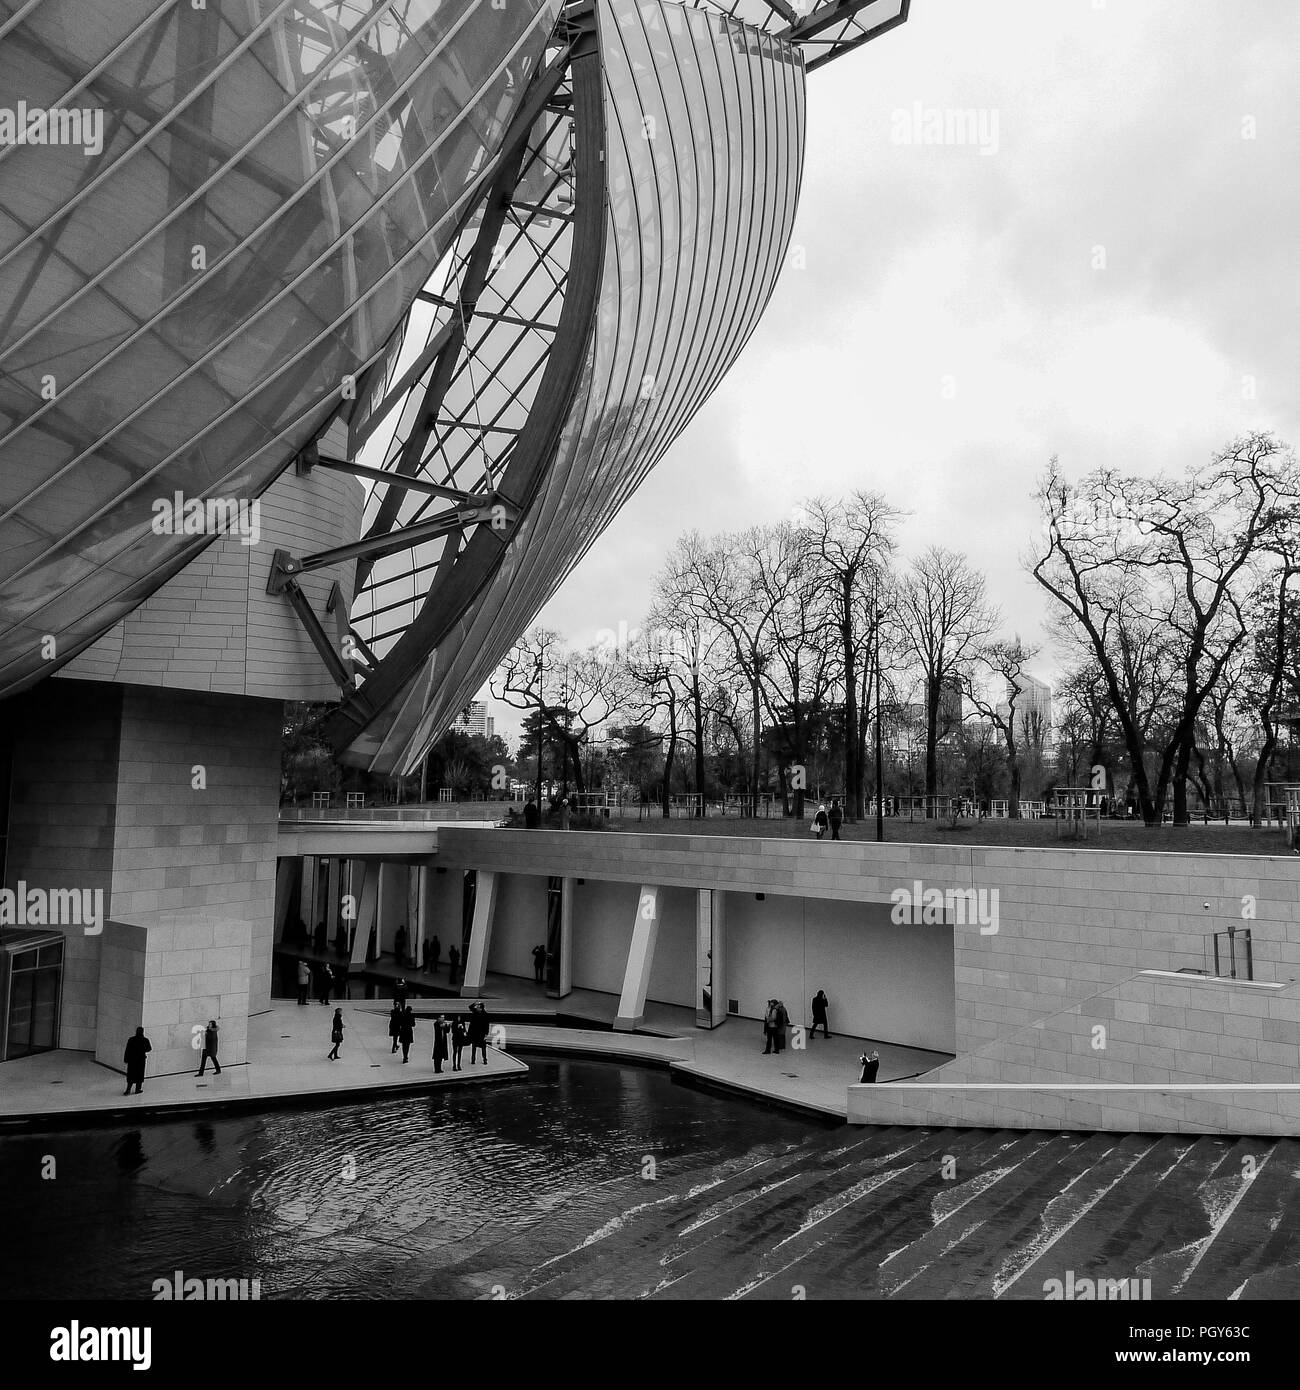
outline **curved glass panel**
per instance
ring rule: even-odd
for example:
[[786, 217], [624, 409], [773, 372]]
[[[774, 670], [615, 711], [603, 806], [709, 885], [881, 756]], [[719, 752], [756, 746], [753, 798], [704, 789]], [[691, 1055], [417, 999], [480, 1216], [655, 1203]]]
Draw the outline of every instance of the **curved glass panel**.
[[51, 636], [57, 661], [72, 656], [185, 564], [213, 537], [155, 534], [151, 527], [156, 498], [255, 497], [346, 400], [353, 381], [378, 355], [476, 203], [558, 13], [559, 0], [514, 0], [506, 6], [410, 0], [209, 0], [201, 10], [175, 0], [121, 0], [88, 9], [74, 0], [50, 0], [0, 19], [0, 88], [25, 115], [28, 140], [0, 145], [0, 695], [50, 672]]
[[643, 0], [599, 0], [597, 8], [605, 106], [606, 244], [594, 329], [578, 391], [541, 492], [511, 539], [502, 565], [414, 680], [352, 744], [350, 759], [384, 771], [409, 770], [472, 695], [673, 441], [737, 357], [770, 297], [791, 233], [802, 165], [804, 102], [802, 58], [788, 43], [709, 10]]

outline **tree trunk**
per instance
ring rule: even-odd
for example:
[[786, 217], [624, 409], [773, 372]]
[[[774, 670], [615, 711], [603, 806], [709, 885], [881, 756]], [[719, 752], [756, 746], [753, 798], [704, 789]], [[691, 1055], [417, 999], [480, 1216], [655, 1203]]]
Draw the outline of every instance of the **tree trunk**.
[[703, 704], [697, 656], [692, 675], [691, 693], [695, 731], [695, 765], [696, 791], [698, 795], [698, 815], [702, 818], [704, 814], [705, 780], [705, 766]]
[[669, 744], [665, 757], [661, 798], [662, 817], [666, 819], [670, 817], [671, 805], [671, 780], [676, 751], [677, 739], [675, 713], [670, 716], [670, 725]]
[[761, 692], [757, 675], [751, 685], [753, 732], [752, 782], [753, 792], [753, 814], [757, 817], [758, 811], [760, 788], [761, 724]]
[[842, 606], [841, 640], [843, 652], [845, 697], [844, 718], [845, 762], [844, 788], [846, 804], [845, 812], [855, 820], [864, 817], [862, 774], [857, 734], [859, 719], [856, 683], [856, 666], [853, 639], [852, 606], [852, 576], [846, 573], [842, 578], [842, 590], [840, 599]]
[[933, 803], [937, 795], [937, 728], [941, 683], [938, 678], [929, 678], [926, 687], [926, 753], [925, 776], [926, 818], [930, 816], [934, 808]]

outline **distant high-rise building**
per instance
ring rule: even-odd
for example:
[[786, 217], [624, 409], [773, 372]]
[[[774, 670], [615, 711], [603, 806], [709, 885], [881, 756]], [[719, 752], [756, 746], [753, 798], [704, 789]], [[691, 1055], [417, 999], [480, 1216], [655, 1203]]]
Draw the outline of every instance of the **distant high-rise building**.
[[[1016, 702], [1013, 732], [1019, 741], [1039, 740], [1046, 741], [1051, 729], [1051, 686], [1023, 672], [1017, 677], [1021, 690]], [[1010, 684], [1008, 681], [1008, 698], [998, 705], [998, 717], [1005, 721], [1010, 713]]]
[[457, 731], [490, 738], [494, 736], [494, 718], [486, 714], [486, 702], [473, 700], [457, 719], [453, 726]]

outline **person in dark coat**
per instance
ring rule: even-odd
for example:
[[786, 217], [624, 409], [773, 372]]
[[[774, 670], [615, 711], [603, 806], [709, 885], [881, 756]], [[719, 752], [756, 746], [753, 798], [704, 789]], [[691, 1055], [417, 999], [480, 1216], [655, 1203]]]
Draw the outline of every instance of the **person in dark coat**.
[[340, 956], [347, 956], [349, 949], [348, 932], [344, 923], [341, 920], [336, 933], [334, 945], [336, 954]]
[[525, 828], [538, 828], [540, 821], [540, 814], [538, 806], [531, 800], [524, 806], [524, 816]]
[[373, 963], [378, 959], [377, 938], [377, 927], [373, 924], [369, 931], [367, 944], [366, 959], [366, 963]]
[[209, 1020], [204, 1033], [204, 1041], [200, 1067], [197, 1077], [203, 1077], [207, 1062], [210, 1058], [213, 1063], [216, 1075], [220, 1075], [221, 1069], [217, 1056], [219, 1028], [215, 1020]]
[[470, 1005], [471, 1016], [467, 1028], [468, 1040], [471, 1046], [471, 1064], [475, 1063], [479, 1049], [483, 1051], [483, 1063], [487, 1065], [486, 1042], [490, 1028], [490, 1023], [484, 1004]]
[[317, 925], [314, 936], [314, 949], [321, 954], [325, 953], [327, 936], [325, 920], [322, 918]]
[[820, 1024], [825, 1039], [829, 1039], [828, 1024], [828, 1000], [824, 990], [818, 990], [811, 1003], [813, 1025], [809, 1037], [815, 1037], [817, 1028]]
[[447, 1026], [444, 1018], [440, 1015], [435, 1021], [435, 1036], [432, 1057], [436, 1074], [442, 1074], [442, 1063], [448, 1056], [447, 1035]]
[[330, 1001], [333, 977], [331, 967], [327, 964], [321, 964], [317, 970], [317, 996], [320, 1003], [327, 1006]]
[[141, 1093], [145, 1071], [147, 1054], [151, 1051], [151, 1044], [144, 1032], [143, 1026], [138, 1026], [133, 1037], [128, 1040], [124, 1052], [124, 1063], [127, 1075], [127, 1084], [125, 1094], [130, 1094], [133, 1085], [137, 1094]]
[[840, 830], [843, 820], [843, 813], [838, 799], [834, 799], [829, 810], [828, 819], [832, 840], [840, 840]]
[[449, 983], [454, 984], [456, 980], [456, 976], [460, 961], [460, 952], [454, 944], [450, 949], [448, 954], [449, 976]]
[[340, 1008], [336, 1008], [333, 1018], [331, 1032], [332, 1049], [328, 1055], [327, 1060], [339, 1060], [339, 1048], [343, 1040], [345, 1026]]
[[402, 1024], [403, 1012], [402, 1004], [395, 1002], [390, 1012], [388, 1030], [392, 1043], [390, 1055], [396, 1053]]
[[537, 945], [531, 952], [534, 964], [535, 983], [543, 983], [546, 957], [546, 949], [544, 945]]
[[307, 1005], [309, 1001], [309, 994], [311, 983], [311, 969], [309, 963], [304, 959], [300, 959], [297, 967], [298, 1005]]
[[465, 1044], [467, 1039], [467, 1030], [463, 1018], [457, 1017], [454, 1021], [451, 1029], [452, 1051], [452, 1071], [459, 1071], [463, 1068], [461, 1061]]
[[415, 1016], [412, 1008], [408, 1006], [402, 1011], [399, 1028], [399, 1038], [402, 1048], [402, 1060], [405, 1064], [409, 1059], [409, 1049], [413, 1041], [413, 1033], [415, 1025]]
[[863, 1054], [860, 1059], [862, 1067], [860, 1078], [860, 1083], [876, 1083], [880, 1062], [878, 1052], [874, 1051], [869, 1054]]
[[394, 944], [394, 954], [396, 963], [400, 967], [404, 967], [406, 963], [407, 931], [405, 925], [399, 925], [395, 935]]
[[776, 1018], [773, 1033], [774, 1050], [778, 1055], [784, 1050], [786, 1042], [786, 1029], [789, 1023], [789, 1017], [786, 1009], [782, 1001], [776, 1000]]
[[764, 1050], [764, 1055], [770, 1055], [773, 1049], [775, 1021], [777, 1016], [775, 999], [768, 999], [763, 1019], [765, 1045]]
[[430, 952], [431, 972], [436, 974], [440, 964], [441, 951], [440, 940], [435, 933], [430, 944]]
[[813, 818], [812, 826], [813, 832], [819, 841], [823, 838], [829, 824], [827, 812], [824, 804], [819, 804], [818, 809]]
[[336, 987], [336, 997], [341, 1000], [350, 998], [349, 979], [350, 972], [347, 963], [343, 962], [333, 967], [334, 982]]
[[404, 1009], [406, 1005], [408, 996], [408, 984], [403, 976], [396, 981], [394, 989], [394, 996], [397, 1006]]

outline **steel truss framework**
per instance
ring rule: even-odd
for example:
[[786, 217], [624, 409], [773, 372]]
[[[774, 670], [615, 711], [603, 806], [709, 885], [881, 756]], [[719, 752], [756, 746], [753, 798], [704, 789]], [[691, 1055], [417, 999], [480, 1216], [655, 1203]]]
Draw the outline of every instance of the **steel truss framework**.
[[[601, 2], [601, 21], [614, 35], [642, 25], [641, 48], [613, 59], [609, 34], [602, 48], [591, 3], [566, 9], [524, 105], [530, 124], [518, 139], [518, 157], [502, 149], [502, 176], [482, 202], [435, 285], [419, 297], [385, 366], [386, 386], [363, 396], [347, 425], [346, 463], [321, 444], [321, 458], [370, 478], [375, 440], [387, 439], [367, 508], [352, 615], [352, 686], [327, 728], [334, 744], [351, 760], [388, 772], [413, 767], [520, 630], [567, 574], [711, 390], [749, 334], [774, 283], [793, 217], [802, 142], [802, 61], [797, 45], [808, 45], [820, 62], [904, 21], [907, 5], [887, 0], [789, 10], [780, 0], [633, 6]], [[618, 275], [609, 276], [606, 256], [621, 254], [619, 222], [660, 239], [639, 249], [647, 262], [669, 248], [659, 219], [677, 218], [675, 253], [682, 261], [639, 312], [663, 362], [669, 319], [695, 314], [689, 330], [704, 334], [705, 317], [690, 296], [712, 285], [712, 306], [723, 318], [710, 326], [708, 344], [650, 422], [604, 421], [604, 434], [585, 488], [553, 476], [592, 394], [598, 338], [618, 311]], [[691, 159], [698, 184], [681, 190], [658, 173], [661, 208], [638, 207], [636, 181], [649, 177], [630, 160], [621, 187], [612, 183], [613, 150], [653, 127], [655, 100], [679, 160]], [[707, 97], [718, 84], [720, 113], [710, 149], [694, 148], [677, 121], [693, 83]], [[662, 371], [602, 384], [606, 414], [637, 413], [644, 385]], [[569, 505], [567, 548], [554, 543], [554, 497]], [[711, 211], [725, 235], [707, 230], [712, 179], [730, 181]], [[601, 480], [601, 463], [620, 451], [626, 457]], [[607, 69], [622, 64], [619, 92]], [[469, 506], [439, 512], [449, 498]], [[548, 552], [532, 566], [518, 556]], [[498, 505], [494, 525], [481, 508]], [[680, 64], [689, 75], [661, 71]]]

